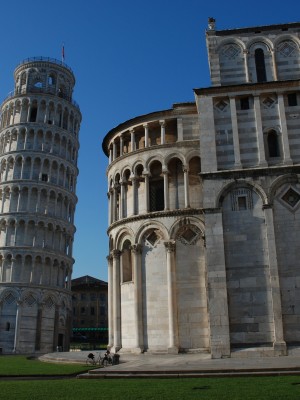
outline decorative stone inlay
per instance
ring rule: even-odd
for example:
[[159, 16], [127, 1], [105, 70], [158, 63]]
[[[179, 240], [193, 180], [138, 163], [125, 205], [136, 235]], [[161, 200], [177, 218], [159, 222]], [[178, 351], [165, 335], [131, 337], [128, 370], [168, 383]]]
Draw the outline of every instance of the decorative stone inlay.
[[293, 188], [289, 188], [286, 192], [281, 198], [281, 199], [291, 207], [294, 208], [298, 204], [300, 200], [300, 196]]
[[4, 298], [6, 299], [4, 299], [7, 304], [11, 304], [16, 300], [12, 293], [10, 293]]
[[241, 52], [241, 50], [239, 46], [234, 44], [229, 44], [225, 46], [224, 46], [221, 52], [221, 55], [228, 59], [235, 59]]
[[158, 243], [161, 237], [160, 237], [157, 230], [153, 230], [149, 235], [145, 237], [145, 241], [148, 242], [149, 245], [153, 247]]
[[179, 229], [175, 238], [185, 245], [194, 245], [199, 239], [202, 236], [199, 228], [193, 225], [186, 225]]
[[25, 304], [29, 306], [29, 307], [33, 306], [36, 302], [36, 300], [33, 295], [29, 294], [31, 295], [28, 295], [25, 299]]
[[295, 44], [291, 41], [285, 41], [281, 43], [280, 43], [277, 49], [280, 53], [282, 56], [287, 57], [295, 56], [295, 55], [297, 48]]
[[276, 102], [274, 99], [268, 96], [269, 97], [267, 97], [262, 101], [262, 105], [263, 104], [265, 108], [270, 108], [274, 106]]
[[226, 101], [222, 100], [218, 101], [215, 105], [215, 108], [220, 111], [223, 112], [227, 109], [228, 105], [228, 103]]
[[50, 297], [49, 296], [45, 302], [45, 306], [50, 309], [54, 306], [54, 302], [52, 298]]
[[[242, 188], [234, 190], [231, 193], [231, 199], [232, 211], [238, 211], [252, 209], [253, 207], [253, 202], [252, 191], [249, 189], [245, 188]], [[243, 199], [243, 201], [240, 200]]]

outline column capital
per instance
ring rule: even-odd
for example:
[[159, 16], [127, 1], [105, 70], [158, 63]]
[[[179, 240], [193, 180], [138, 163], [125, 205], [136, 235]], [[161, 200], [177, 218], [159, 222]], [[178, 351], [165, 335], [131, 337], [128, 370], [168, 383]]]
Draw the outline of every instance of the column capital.
[[116, 259], [120, 258], [121, 252], [120, 250], [115, 249], [110, 252], [112, 253], [110, 253], [112, 258]]
[[189, 167], [184, 165], [182, 167], [182, 171], [185, 173], [189, 172]]
[[135, 182], [138, 180], [138, 177], [134, 175], [131, 175], [129, 178], [130, 181]]
[[166, 120], [159, 120], [159, 124], [164, 127], [166, 122], [164, 121]]
[[136, 133], [135, 132], [135, 130], [133, 128], [128, 131], [132, 134]]
[[273, 208], [273, 204], [269, 203], [267, 204], [263, 204], [263, 207], [262, 205], [263, 210], [268, 209], [272, 209]]
[[175, 252], [176, 246], [176, 242], [173, 240], [169, 241], [165, 241], [164, 244], [167, 251], [169, 253]]
[[148, 123], [144, 123], [143, 126], [144, 128], [148, 128], [149, 126], [149, 124]]
[[109, 264], [110, 267], [110, 262], [111, 262], [113, 258], [111, 254], [109, 254], [106, 258]]
[[130, 248], [133, 253], [136, 254], [141, 254], [142, 252], [142, 245], [140, 244], [132, 244]]
[[163, 167], [162, 170], [162, 174], [167, 175], [169, 174], [169, 172], [167, 168], [168, 167]]

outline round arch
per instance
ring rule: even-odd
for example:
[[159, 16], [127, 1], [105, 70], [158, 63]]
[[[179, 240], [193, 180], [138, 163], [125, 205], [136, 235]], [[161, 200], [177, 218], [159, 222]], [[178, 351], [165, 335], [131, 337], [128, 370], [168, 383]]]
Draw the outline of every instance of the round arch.
[[215, 208], [216, 207], [218, 208], [222, 206], [222, 203], [226, 195], [231, 191], [235, 189], [242, 188], [248, 188], [254, 190], [262, 200], [263, 204], [268, 204], [268, 200], [267, 195], [261, 186], [255, 183], [250, 184], [244, 180], [240, 180], [232, 182], [231, 182], [226, 185], [221, 190], [218, 194], [216, 198]]

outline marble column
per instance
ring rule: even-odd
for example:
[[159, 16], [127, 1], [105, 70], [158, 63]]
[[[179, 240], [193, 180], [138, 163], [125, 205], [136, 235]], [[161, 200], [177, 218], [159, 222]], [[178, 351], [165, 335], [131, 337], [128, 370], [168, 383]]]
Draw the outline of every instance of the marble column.
[[131, 139], [131, 152], [135, 151], [136, 150], [135, 135], [133, 128], [131, 131], [130, 129]]
[[143, 127], [144, 127], [145, 141], [145, 148], [149, 147], [149, 129], [148, 124], [144, 124]]
[[117, 145], [115, 141], [113, 143], [113, 159], [114, 161], [117, 157]]
[[124, 139], [123, 135], [120, 135], [120, 147], [119, 149], [120, 151], [119, 152], [121, 157], [123, 154], [124, 143]]
[[112, 250], [111, 254], [113, 258], [113, 314], [113, 344], [112, 351], [115, 352], [119, 351], [121, 347], [121, 309], [120, 286], [120, 258], [121, 252], [118, 250]]
[[168, 353], [172, 353], [174, 354], [178, 353], [178, 322], [177, 313], [176, 280], [176, 271], [175, 248], [175, 241], [168, 241], [164, 243], [166, 249], [167, 263], [167, 276], [168, 298], [169, 324], [169, 340]]
[[293, 164], [290, 153], [290, 149], [288, 136], [288, 132], [286, 118], [284, 102], [284, 99], [282, 94], [278, 94], [278, 104], [279, 116], [281, 124], [282, 142], [283, 160], [285, 164]]
[[149, 211], [149, 173], [148, 171], [144, 171], [143, 174], [145, 181], [145, 189], [144, 193], [145, 205], [145, 212], [148, 213]]
[[248, 54], [249, 54], [248, 50], [243, 50], [244, 58], [245, 74], [246, 79], [246, 83], [249, 83], [250, 82], [249, 75], [248, 58]]
[[209, 324], [211, 356], [214, 359], [226, 357], [230, 357], [230, 344], [229, 323], [228, 306], [227, 291], [226, 272], [223, 231], [222, 214], [221, 209], [205, 209], [205, 225], [206, 229], [205, 233], [206, 243], [207, 292], [209, 319]]
[[136, 208], [137, 198], [137, 177], [133, 176], [131, 176], [130, 179], [132, 183], [132, 215], [136, 215], [136, 211], [137, 207]]
[[19, 299], [17, 302], [17, 306], [15, 322], [14, 342], [13, 353], [17, 353], [18, 352], [19, 342], [19, 335], [21, 314], [22, 303]]
[[133, 255], [132, 259], [133, 263], [133, 269], [134, 291], [134, 310], [135, 330], [134, 334], [135, 340], [134, 353], [141, 353], [143, 350], [143, 333], [142, 326], [143, 328], [142, 317], [142, 288], [141, 259], [142, 245], [136, 244], [131, 246], [131, 251]]
[[165, 122], [166, 121], [162, 120], [160, 121], [159, 121], [161, 128], [161, 144], [165, 144]]
[[270, 283], [272, 295], [273, 318], [274, 330], [274, 342], [273, 344], [275, 355], [286, 355], [287, 351], [286, 344], [284, 339], [282, 313], [280, 285], [276, 246], [275, 237], [274, 227], [273, 212], [271, 205], [264, 205], [265, 219], [267, 232], [268, 254], [269, 261]]
[[265, 154], [264, 138], [263, 134], [262, 123], [261, 113], [260, 104], [260, 100], [259, 96], [254, 96], [254, 108], [255, 120], [257, 136], [258, 154], [259, 166], [267, 166], [267, 164]]
[[114, 335], [113, 328], [114, 330], [113, 317], [113, 258], [111, 255], [107, 256], [108, 268], [108, 346], [109, 348], [113, 347], [114, 339]]
[[185, 166], [183, 166], [184, 180], [184, 194], [185, 204], [185, 208], [189, 208], [190, 207], [189, 192], [189, 169]]
[[235, 98], [231, 97], [230, 99], [230, 103], [231, 121], [232, 125], [233, 143], [234, 151], [235, 167], [237, 168], [241, 168], [241, 164], [240, 149], [238, 131], [238, 125], [236, 109], [236, 102]]
[[168, 178], [168, 173], [169, 173], [167, 169], [163, 169], [162, 174], [163, 172], [164, 184], [164, 210], [168, 210], [169, 208], [169, 195]]
[[120, 192], [119, 209], [119, 219], [125, 218], [124, 217], [124, 192], [125, 184], [124, 180], [120, 180]]

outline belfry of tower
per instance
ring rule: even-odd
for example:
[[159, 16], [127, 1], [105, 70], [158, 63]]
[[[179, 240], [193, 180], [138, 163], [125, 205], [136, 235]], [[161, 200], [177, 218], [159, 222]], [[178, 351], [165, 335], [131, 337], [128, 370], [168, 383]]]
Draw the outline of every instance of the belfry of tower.
[[4, 101], [1, 107], [0, 152], [0, 346], [4, 353], [28, 353], [53, 351], [58, 346], [68, 349], [71, 323], [71, 295], [70, 286], [73, 262], [72, 253], [73, 238], [75, 232], [74, 217], [76, 202], [77, 157], [79, 145], [78, 136], [81, 119], [81, 114], [78, 106], [72, 97], [75, 80], [73, 72], [66, 64], [54, 59], [39, 57], [24, 60], [14, 71], [15, 89]]

